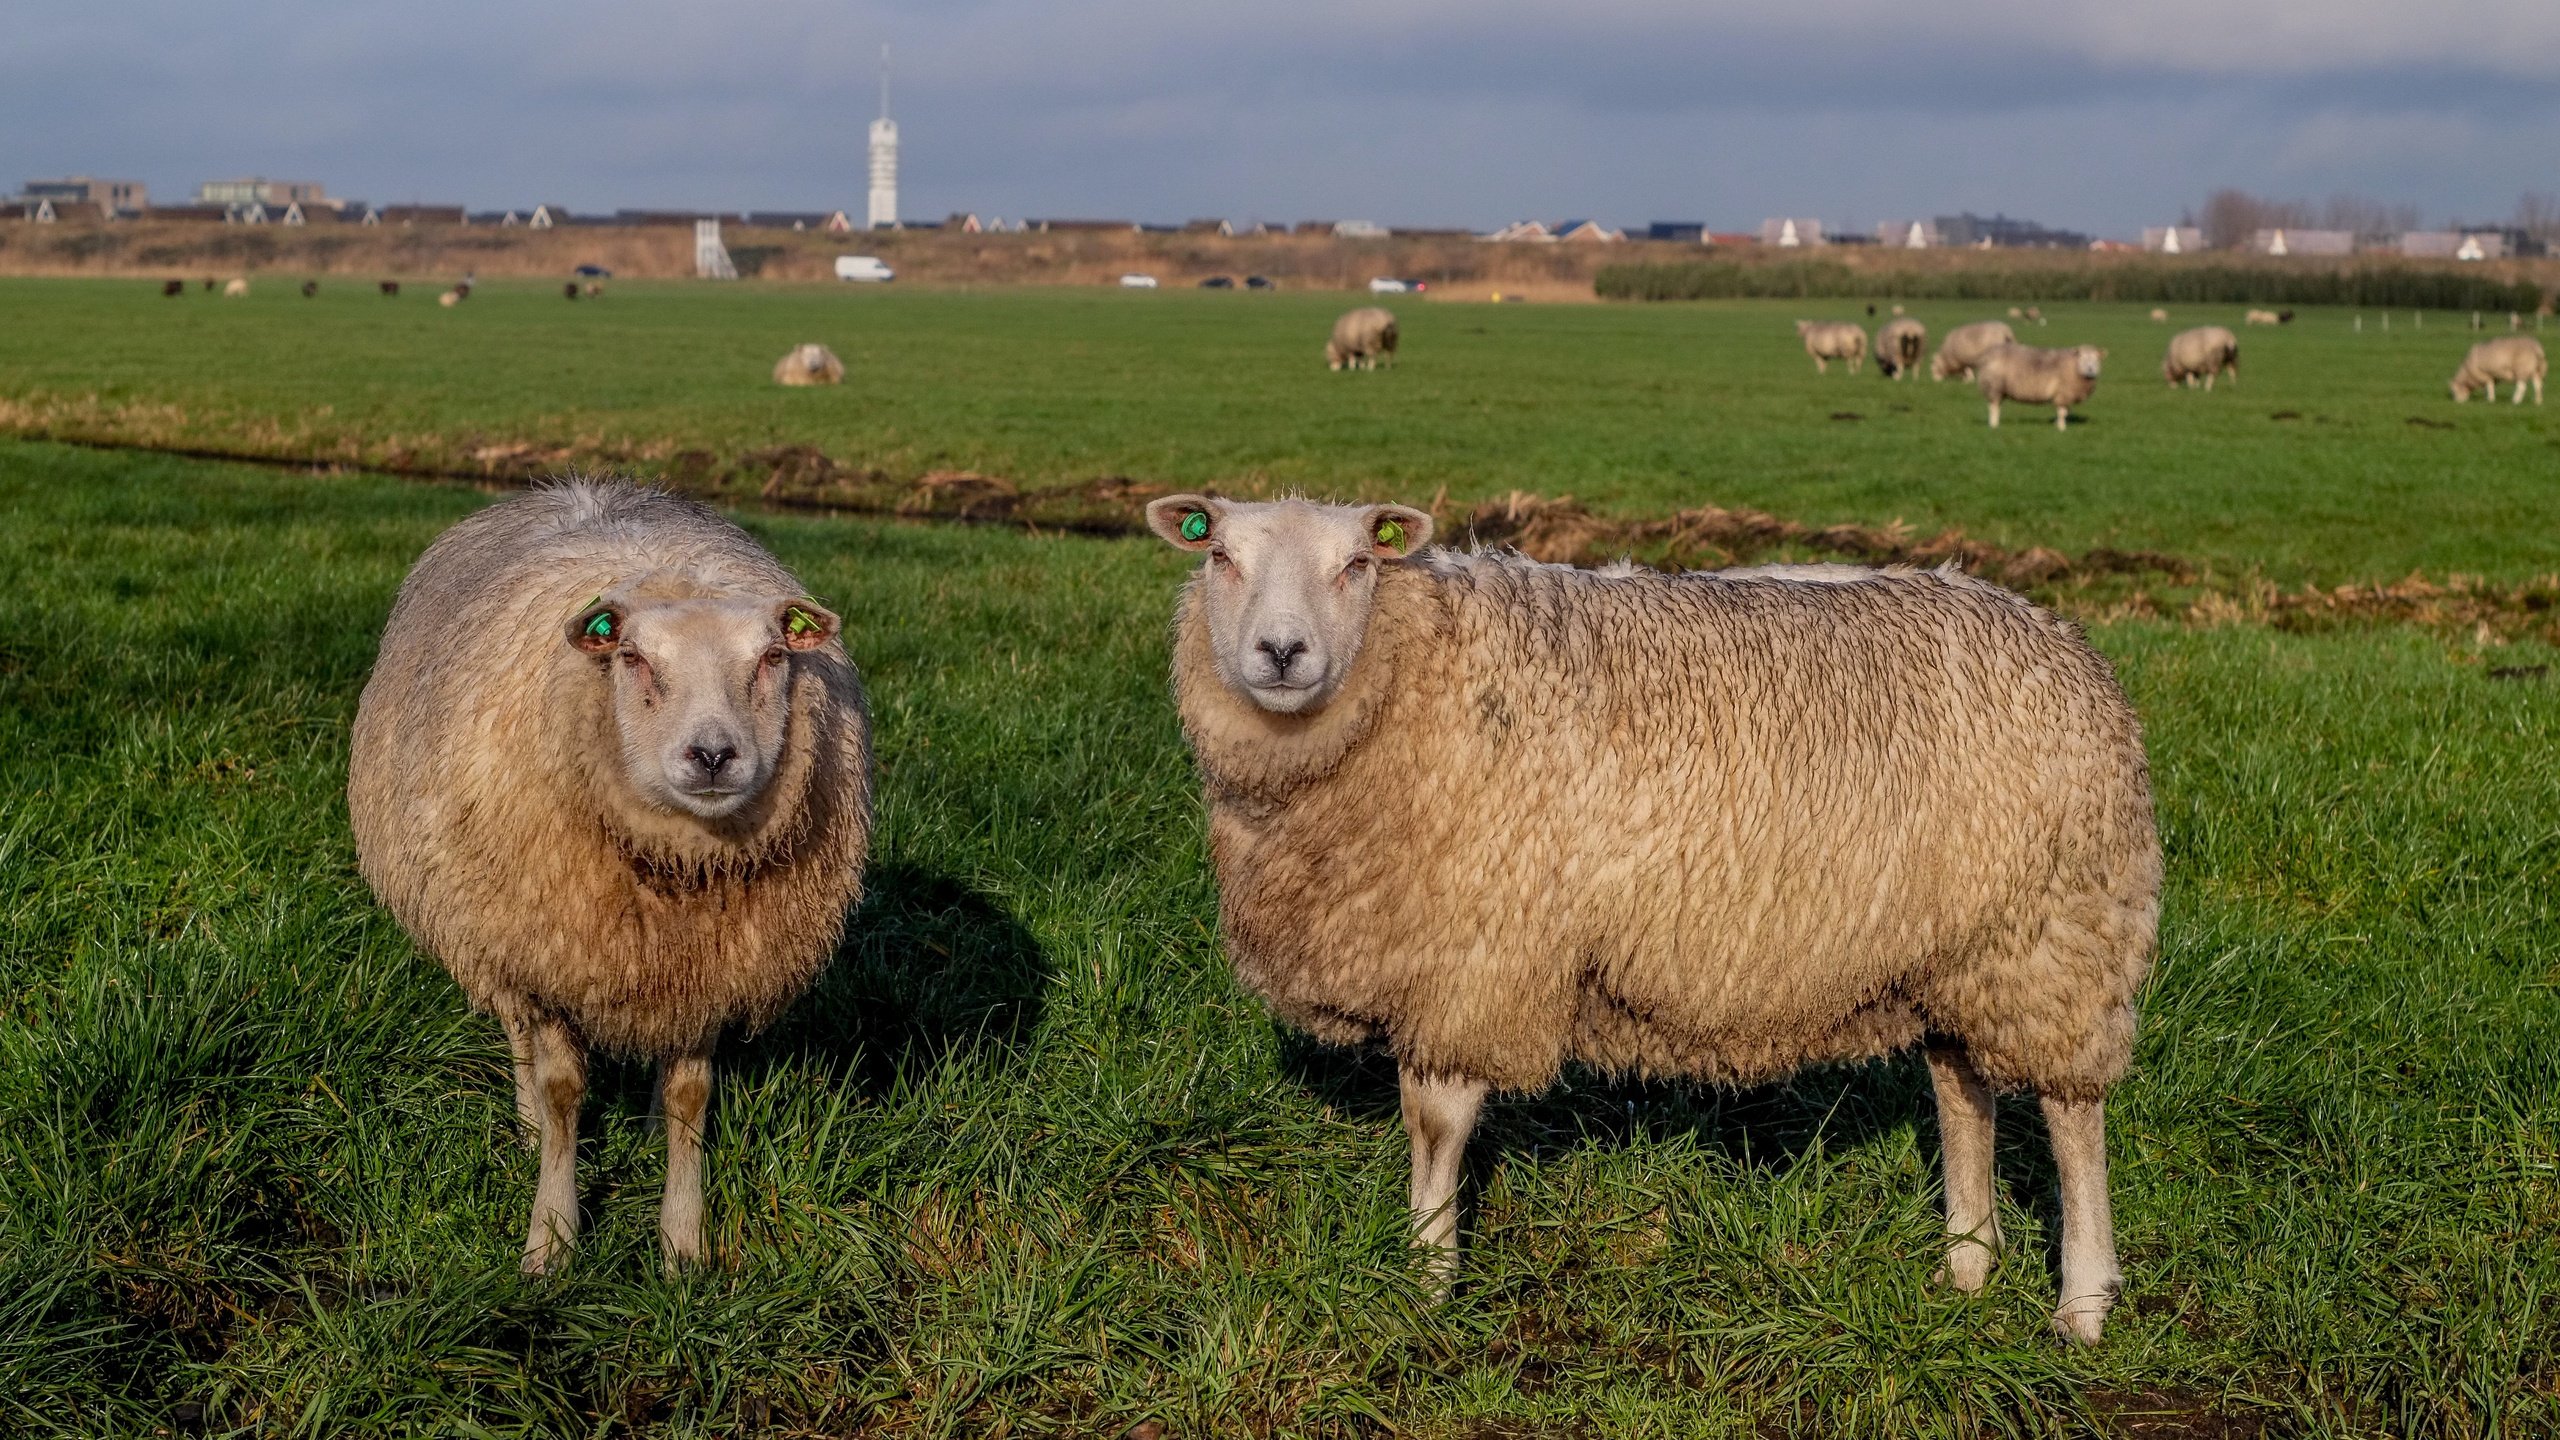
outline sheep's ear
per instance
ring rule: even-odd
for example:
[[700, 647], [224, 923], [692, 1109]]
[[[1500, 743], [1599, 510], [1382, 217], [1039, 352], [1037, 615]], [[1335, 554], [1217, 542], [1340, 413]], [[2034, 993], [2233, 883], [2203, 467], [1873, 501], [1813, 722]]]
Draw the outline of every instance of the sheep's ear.
[[778, 607], [775, 616], [783, 645], [794, 651], [812, 650], [824, 644], [840, 632], [840, 617], [813, 601], [804, 597], [785, 602]]
[[1374, 553], [1381, 558], [1402, 559], [1428, 543], [1434, 529], [1434, 520], [1425, 512], [1400, 505], [1379, 505], [1371, 507], [1365, 522]]
[[618, 648], [623, 640], [625, 617], [620, 608], [599, 596], [580, 609], [566, 626], [566, 638], [572, 646], [590, 654], [603, 654]]
[[1176, 494], [1151, 501], [1146, 508], [1146, 517], [1151, 530], [1168, 543], [1183, 550], [1200, 551], [1207, 549], [1223, 515], [1223, 507], [1212, 498], [1195, 494]]

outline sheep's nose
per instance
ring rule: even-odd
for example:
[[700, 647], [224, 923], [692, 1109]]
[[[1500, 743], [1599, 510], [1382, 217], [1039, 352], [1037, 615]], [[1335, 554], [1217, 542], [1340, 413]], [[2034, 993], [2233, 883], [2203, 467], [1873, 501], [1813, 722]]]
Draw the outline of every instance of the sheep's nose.
[[1268, 657], [1276, 675], [1286, 676], [1296, 658], [1306, 652], [1307, 643], [1299, 640], [1276, 641], [1263, 640], [1257, 642], [1257, 648]]
[[692, 745], [686, 748], [685, 754], [689, 761], [707, 778], [716, 778], [729, 763], [736, 758], [737, 751], [733, 746], [721, 745], [714, 746]]

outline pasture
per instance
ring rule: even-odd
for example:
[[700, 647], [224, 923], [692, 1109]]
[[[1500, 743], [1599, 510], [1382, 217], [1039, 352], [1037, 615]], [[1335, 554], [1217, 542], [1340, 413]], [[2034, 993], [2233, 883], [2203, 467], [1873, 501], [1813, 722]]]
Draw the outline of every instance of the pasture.
[[[1193, 777], [1165, 690], [1167, 625], [1184, 558], [1154, 543], [854, 517], [741, 515], [844, 619], [878, 725], [881, 850], [836, 967], [770, 1034], [724, 1050], [706, 1171], [716, 1270], [660, 1278], [646, 1072], [600, 1065], [580, 1180], [591, 1228], [565, 1278], [515, 1272], [533, 1158], [515, 1144], [504, 1040], [374, 906], [354, 870], [343, 807], [347, 724], [399, 577], [434, 533], [487, 498], [466, 486], [0, 441], [0, 1098], [0, 1426], [23, 1434], [1123, 1435], [1689, 1436], [1778, 1434], [2527, 1435], [2560, 1426], [2560, 659], [2540, 618], [2517, 640], [2443, 627], [2106, 619], [2092, 626], [2146, 720], [2170, 879], [2136, 1065], [2109, 1108], [2125, 1299], [2097, 1350], [2049, 1342], [2053, 1182], [2031, 1106], [2003, 1111], [2003, 1267], [1972, 1301], [1930, 1283], [1941, 1248], [1934, 1121], [1916, 1056], [1737, 1093], [1575, 1076], [1554, 1094], [1493, 1104], [1472, 1158], [1466, 1281], [1434, 1308], [1409, 1257], [1392, 1065], [1278, 1030], [1225, 971]], [[2243, 336], [2243, 389], [2172, 396], [2155, 376], [2164, 331], [2130, 309], [2054, 306], [2042, 338], [2114, 350], [2086, 426], [1984, 429], [1971, 389], [1812, 373], [1786, 319], [1851, 306], [1403, 307], [1406, 363], [1381, 375], [1328, 375], [1316, 353], [1339, 296], [1108, 295], [623, 287], [596, 305], [492, 286], [456, 313], [333, 290], [164, 301], [135, 284], [0, 282], [0, 428], [278, 456], [450, 455], [525, 437], [623, 453], [801, 443], [881, 467], [1389, 495], [1574, 494], [1625, 515], [1714, 500], [1822, 522], [1953, 524], [2012, 545], [2159, 547], [2228, 572], [2329, 583], [2463, 570], [2514, 582], [2560, 567], [2550, 416], [2450, 405], [2441, 384], [2470, 337], [2445, 317], [2386, 339], [2329, 314]], [[803, 338], [846, 357], [846, 387], [780, 392], [764, 373]]]

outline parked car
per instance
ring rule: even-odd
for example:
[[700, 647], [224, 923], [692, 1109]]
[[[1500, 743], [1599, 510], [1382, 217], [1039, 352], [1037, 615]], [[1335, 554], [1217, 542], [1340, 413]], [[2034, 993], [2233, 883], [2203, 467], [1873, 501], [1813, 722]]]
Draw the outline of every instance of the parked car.
[[838, 280], [865, 283], [886, 283], [894, 280], [894, 270], [877, 256], [839, 255], [834, 262], [834, 270]]
[[1405, 280], [1392, 277], [1373, 277], [1368, 283], [1368, 290], [1374, 294], [1398, 294], [1407, 292], [1410, 287]]
[[1235, 282], [1233, 278], [1225, 275], [1215, 275], [1203, 279], [1199, 282], [1199, 288], [1208, 289], [1235, 289]]
[[1278, 288], [1275, 282], [1266, 277], [1258, 275], [1247, 276], [1244, 283], [1246, 288], [1250, 290], [1274, 290]]
[[1121, 276], [1118, 282], [1122, 288], [1133, 289], [1158, 289], [1159, 282], [1153, 275], [1140, 273], [1128, 273]]
[[594, 279], [611, 278], [612, 272], [609, 268], [594, 264], [581, 264], [573, 268], [573, 274], [581, 278]]

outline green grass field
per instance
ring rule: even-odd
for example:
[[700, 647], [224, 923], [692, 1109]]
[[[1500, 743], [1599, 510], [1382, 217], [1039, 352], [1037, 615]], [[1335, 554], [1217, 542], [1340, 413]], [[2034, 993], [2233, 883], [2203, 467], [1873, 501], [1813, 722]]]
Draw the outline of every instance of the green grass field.
[[[1535, 306], [1447, 305], [1402, 298], [1403, 362], [1392, 374], [1329, 374], [1319, 350], [1342, 294], [1034, 289], [968, 292], [768, 285], [617, 284], [600, 302], [567, 303], [547, 286], [494, 283], [451, 312], [416, 284], [398, 301], [335, 280], [313, 301], [277, 275], [239, 301], [193, 291], [169, 301], [149, 281], [0, 280], [0, 432], [157, 443], [226, 453], [473, 470], [497, 446], [653, 472], [686, 449], [720, 456], [795, 444], [901, 477], [969, 469], [1039, 488], [1120, 475], [1169, 485], [1470, 500], [1521, 490], [1641, 515], [1705, 502], [1762, 508], [1806, 522], [1958, 526], [2003, 545], [2166, 550], [2222, 572], [2330, 584], [2466, 571], [2510, 582], [2560, 570], [2560, 528], [2550, 523], [2560, 471], [2560, 412], [2453, 405], [2444, 384], [2473, 338], [2464, 315], [2399, 313], [2389, 334], [2337, 311], [2306, 310], [2292, 327], [2246, 331], [2242, 385], [2210, 395], [2171, 393], [2157, 377], [2166, 335], [2187, 323], [2238, 323], [2238, 307], [2184, 309], [2164, 328], [2141, 306], [2055, 305], [2029, 343], [2107, 346], [2109, 376], [2068, 435], [2021, 414], [1993, 435], [1970, 387], [1813, 373], [1789, 324], [1796, 315], [1865, 319], [1857, 302]], [[773, 359], [804, 339], [830, 343], [851, 369], [841, 389], [782, 391], [767, 378]], [[1922, 302], [1912, 308], [1937, 334], [1999, 307]]]
[[[1935, 1124], [1917, 1057], [1736, 1093], [1575, 1077], [1551, 1095], [1493, 1105], [1470, 1166], [1467, 1281], [1433, 1308], [1409, 1258], [1392, 1065], [1290, 1036], [1232, 982], [1218, 948], [1196, 786], [1166, 691], [1166, 632], [1184, 560], [1157, 544], [871, 518], [741, 515], [845, 620], [874, 704], [882, 794], [871, 893], [827, 979], [768, 1035], [724, 1050], [708, 1159], [713, 1272], [660, 1277], [646, 1070], [603, 1065], [585, 1120], [583, 1249], [563, 1279], [516, 1274], [534, 1162], [515, 1142], [504, 1041], [374, 905], [355, 872], [343, 807], [346, 728], [398, 580], [430, 537], [487, 498], [465, 487], [0, 439], [0, 1149], [0, 1434], [1116, 1436], [1151, 1420], [1168, 1436], [1674, 1437], [1790, 1434], [2469, 1437], [2560, 1432], [2560, 650], [2442, 625], [2097, 624], [2146, 722], [2170, 871], [2136, 1068], [2110, 1105], [2117, 1225], [2130, 1288], [2099, 1349], [2049, 1342], [2054, 1190], [2031, 1105], [2007, 1108], [2001, 1169], [2009, 1259], [1972, 1301], [1930, 1283], [1940, 1249]], [[794, 442], [881, 466], [1409, 495], [1575, 494], [1633, 515], [1709, 500], [1820, 521], [1951, 523], [2012, 544], [2151, 546], [2286, 580], [2560, 569], [2546, 415], [2452, 407], [2440, 388], [2468, 332], [2353, 333], [2339, 315], [2246, 335], [2242, 392], [2171, 396], [2151, 377], [2162, 333], [2135, 312], [2057, 307], [2045, 337], [2115, 348], [2086, 427], [1984, 430], [1970, 390], [1812, 375], [1778, 306], [1406, 307], [1408, 363], [1387, 375], [1327, 375], [1313, 353], [1339, 297], [622, 286], [595, 307], [494, 286], [457, 313], [345, 292], [163, 301], [141, 284], [0, 282], [0, 429], [93, 425], [90, 438], [269, 454], [457, 454], [500, 437], [724, 450]], [[782, 393], [763, 374], [787, 343], [813, 337], [844, 353], [857, 384]]]

